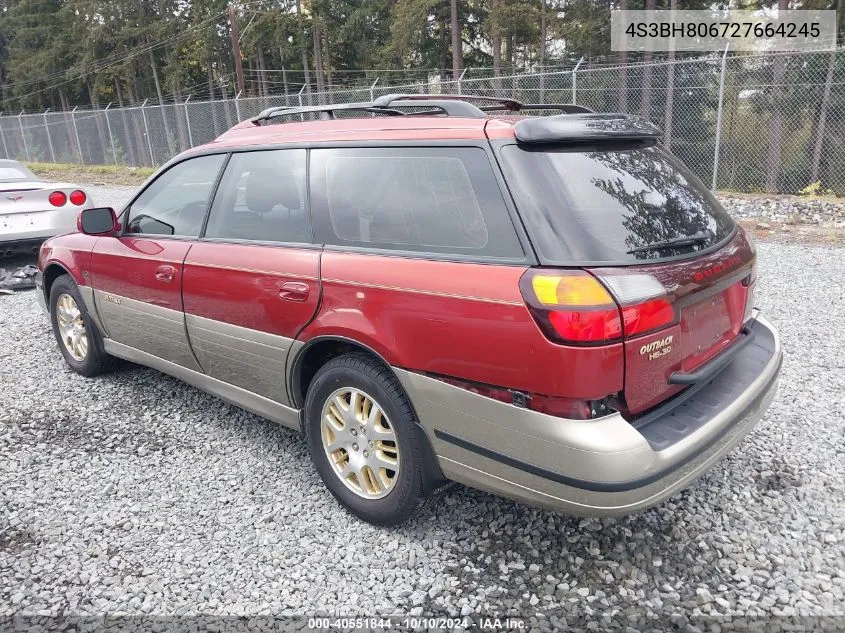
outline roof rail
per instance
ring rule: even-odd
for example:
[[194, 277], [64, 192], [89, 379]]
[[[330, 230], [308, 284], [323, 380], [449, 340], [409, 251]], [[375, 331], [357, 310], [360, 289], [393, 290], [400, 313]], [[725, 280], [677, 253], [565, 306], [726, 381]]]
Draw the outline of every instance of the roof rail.
[[499, 105], [483, 105], [477, 107], [483, 112], [492, 112], [504, 110], [516, 112], [524, 110], [559, 110], [565, 113], [592, 113], [591, 109], [574, 104], [526, 104], [512, 98], [482, 95], [424, 94], [411, 93], [407, 94], [390, 94], [379, 97], [373, 101], [373, 105], [386, 107], [402, 101], [430, 100], [453, 101], [482, 101], [493, 102]]
[[[393, 116], [412, 115], [442, 115], [469, 118], [483, 118], [487, 112], [505, 111], [514, 112], [525, 110], [559, 110], [565, 113], [592, 113], [591, 109], [572, 104], [525, 104], [512, 98], [490, 97], [483, 95], [411, 94], [387, 94], [379, 97], [370, 102], [330, 104], [315, 106], [288, 106], [267, 108], [250, 121], [257, 126], [276, 117], [318, 113], [330, 119], [337, 118], [335, 113], [341, 111], [355, 111]], [[494, 105], [475, 105], [472, 101], [492, 102]], [[416, 111], [402, 111], [400, 107], [414, 107]]]

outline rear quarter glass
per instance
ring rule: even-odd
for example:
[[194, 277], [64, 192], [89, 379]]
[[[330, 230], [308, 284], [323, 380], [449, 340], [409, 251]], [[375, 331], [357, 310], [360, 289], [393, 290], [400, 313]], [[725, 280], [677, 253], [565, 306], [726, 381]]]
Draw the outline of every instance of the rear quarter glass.
[[[735, 223], [698, 179], [674, 156], [653, 142], [605, 142], [591, 145], [504, 145], [500, 150], [505, 177], [541, 262], [550, 265], [623, 264], [690, 256], [718, 245], [735, 232]], [[634, 249], [658, 242], [696, 235], [703, 234], [706, 238], [695, 244], [649, 251], [629, 252]]]

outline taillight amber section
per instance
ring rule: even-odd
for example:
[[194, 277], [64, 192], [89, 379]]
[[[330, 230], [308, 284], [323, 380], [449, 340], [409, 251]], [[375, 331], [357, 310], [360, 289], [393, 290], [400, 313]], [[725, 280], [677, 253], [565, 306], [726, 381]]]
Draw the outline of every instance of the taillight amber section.
[[678, 315], [662, 284], [651, 275], [637, 273], [627, 274], [623, 272], [607, 277], [597, 277], [583, 270], [557, 271], [534, 269], [528, 271], [520, 282], [522, 293], [537, 323], [548, 337], [556, 342], [579, 345], [597, 345], [619, 341], [625, 336], [636, 336], [665, 328], [678, 322]]
[[596, 345], [620, 340], [622, 333], [622, 323], [618, 307], [607, 290], [596, 278], [584, 271], [552, 271], [533, 269], [526, 272], [520, 283], [522, 294], [535, 320], [548, 338], [556, 342], [580, 345]]
[[601, 284], [594, 278], [588, 274], [568, 275], [541, 274], [532, 275], [531, 282], [535, 295], [540, 303], [547, 306], [591, 306], [614, 305], [613, 299]]

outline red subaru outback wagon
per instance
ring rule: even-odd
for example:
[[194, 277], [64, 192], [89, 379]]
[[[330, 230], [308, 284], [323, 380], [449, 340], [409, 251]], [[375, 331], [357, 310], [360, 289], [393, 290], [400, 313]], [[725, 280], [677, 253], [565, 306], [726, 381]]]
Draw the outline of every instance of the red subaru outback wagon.
[[[574, 514], [606, 516], [628, 513], [659, 503], [713, 466], [754, 426], [773, 399], [782, 356], [777, 331], [752, 307], [757, 273], [754, 246], [695, 176], [659, 144], [660, 130], [635, 116], [595, 113], [573, 105], [537, 106], [480, 97], [389, 95], [368, 103], [269, 110], [163, 165], [117, 216], [112, 209], [87, 209], [80, 214], [77, 233], [52, 238], [40, 250], [41, 291], [63, 358], [86, 377], [106, 371], [117, 357], [158, 369], [273, 421], [304, 431], [317, 472], [333, 495], [354, 514], [375, 524], [394, 525], [410, 516], [433, 491], [449, 480]], [[537, 109], [560, 112], [545, 116], [522, 116]]]

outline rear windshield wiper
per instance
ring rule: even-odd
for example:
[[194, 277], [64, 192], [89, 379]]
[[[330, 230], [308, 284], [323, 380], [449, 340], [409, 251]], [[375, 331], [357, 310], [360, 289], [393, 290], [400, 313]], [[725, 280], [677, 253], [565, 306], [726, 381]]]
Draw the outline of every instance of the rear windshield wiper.
[[696, 233], [695, 235], [674, 238], [667, 240], [656, 242], [642, 246], [626, 251], [627, 255], [640, 252], [686, 246], [692, 245], [704, 242], [708, 240], [710, 236], [704, 233]]

